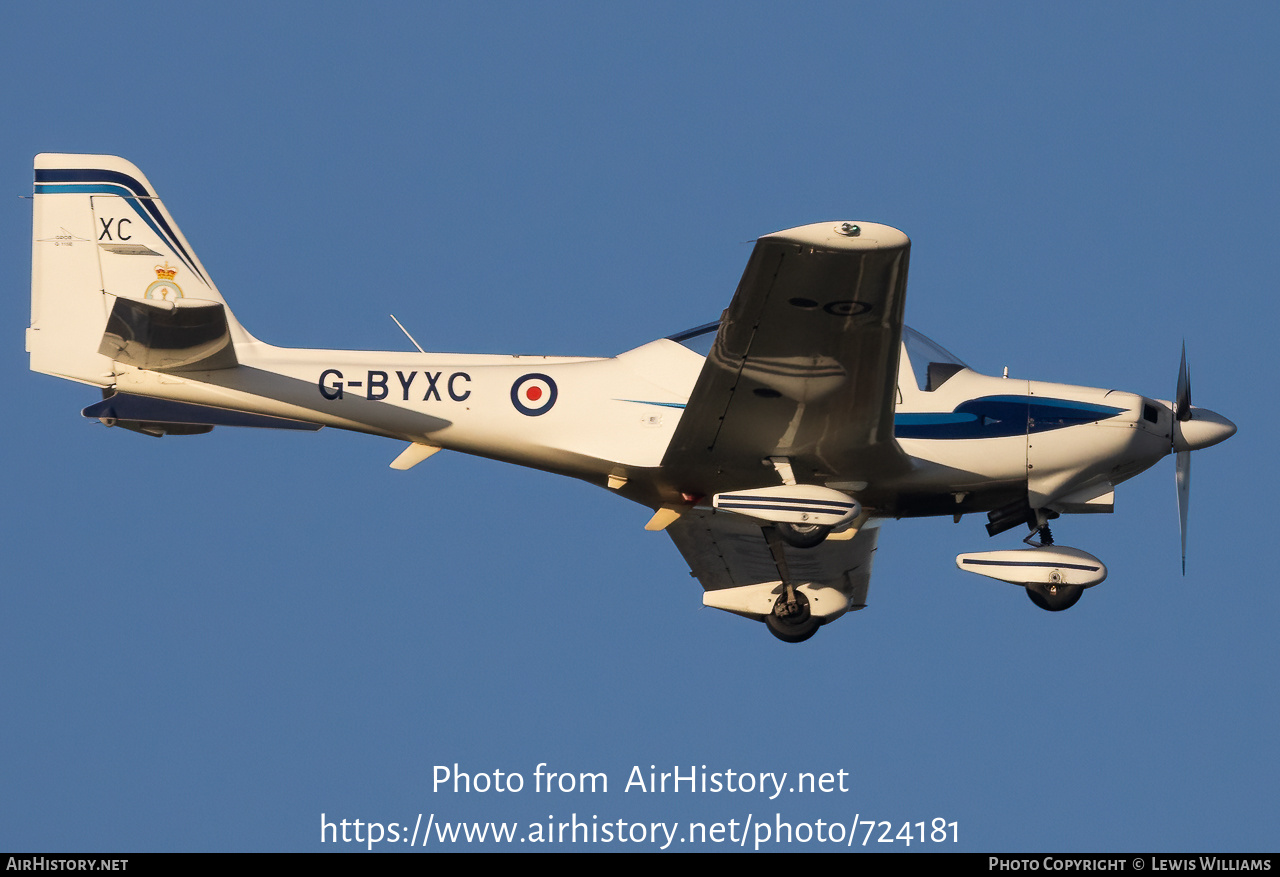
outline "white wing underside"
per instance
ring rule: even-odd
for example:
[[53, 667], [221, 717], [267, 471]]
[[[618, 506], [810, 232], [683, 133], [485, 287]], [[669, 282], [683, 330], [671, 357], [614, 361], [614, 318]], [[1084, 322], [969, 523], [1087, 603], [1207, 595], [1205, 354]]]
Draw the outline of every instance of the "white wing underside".
[[784, 571], [792, 583], [804, 582], [837, 589], [849, 597], [851, 610], [865, 607], [879, 527], [862, 528], [851, 540], [829, 540], [812, 549], [787, 549], [785, 556], [785, 570], [780, 570], [759, 523], [738, 515], [708, 511], [697, 511], [684, 516], [669, 526], [667, 531], [703, 587], [709, 591], [784, 581]]

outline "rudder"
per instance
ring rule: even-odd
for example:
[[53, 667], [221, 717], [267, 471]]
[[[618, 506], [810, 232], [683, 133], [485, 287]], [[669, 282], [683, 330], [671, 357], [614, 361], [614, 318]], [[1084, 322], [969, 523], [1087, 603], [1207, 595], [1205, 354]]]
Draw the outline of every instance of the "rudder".
[[[32, 254], [32, 317], [26, 340], [33, 370], [104, 387], [115, 383], [116, 362], [99, 352], [108, 320], [119, 297], [166, 308], [181, 300], [180, 308], [200, 302], [226, 303], [146, 178], [132, 163], [114, 156], [43, 154], [36, 156]], [[227, 328], [233, 345], [254, 341], [226, 309]]]

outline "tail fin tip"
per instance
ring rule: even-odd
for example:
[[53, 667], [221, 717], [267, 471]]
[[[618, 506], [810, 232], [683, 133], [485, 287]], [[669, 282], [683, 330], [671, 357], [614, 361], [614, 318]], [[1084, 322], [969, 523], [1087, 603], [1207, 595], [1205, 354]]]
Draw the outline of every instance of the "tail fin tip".
[[[118, 298], [171, 304], [180, 300], [226, 303], [145, 175], [132, 163], [118, 156], [42, 153], [35, 157], [32, 257], [32, 319], [27, 341], [33, 370], [105, 387], [113, 382], [114, 361], [100, 352], [107, 321]], [[253, 341], [227, 309], [226, 316], [232, 342]]]

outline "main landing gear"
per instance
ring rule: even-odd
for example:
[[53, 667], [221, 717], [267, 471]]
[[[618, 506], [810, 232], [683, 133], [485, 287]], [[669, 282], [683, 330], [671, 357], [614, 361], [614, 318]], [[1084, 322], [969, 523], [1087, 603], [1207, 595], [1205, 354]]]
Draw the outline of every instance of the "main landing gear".
[[804, 642], [813, 636], [821, 625], [820, 621], [812, 616], [808, 598], [804, 593], [788, 585], [783, 594], [779, 596], [770, 614], [764, 617], [766, 624], [773, 635], [784, 642], [791, 643]]
[[816, 547], [823, 542], [831, 531], [832, 527], [810, 524], [775, 523], [774, 526], [782, 540], [792, 547], [803, 549]]

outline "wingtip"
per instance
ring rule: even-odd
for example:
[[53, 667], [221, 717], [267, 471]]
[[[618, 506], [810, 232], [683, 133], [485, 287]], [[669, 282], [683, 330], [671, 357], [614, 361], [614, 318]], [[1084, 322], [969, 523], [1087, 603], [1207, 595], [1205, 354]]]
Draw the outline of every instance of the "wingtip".
[[910, 241], [906, 234], [896, 228], [883, 224], [859, 221], [843, 221], [839, 222], [821, 222], [784, 230], [761, 236], [760, 240], [781, 240], [825, 249], [855, 251], [896, 249], [909, 247]]

